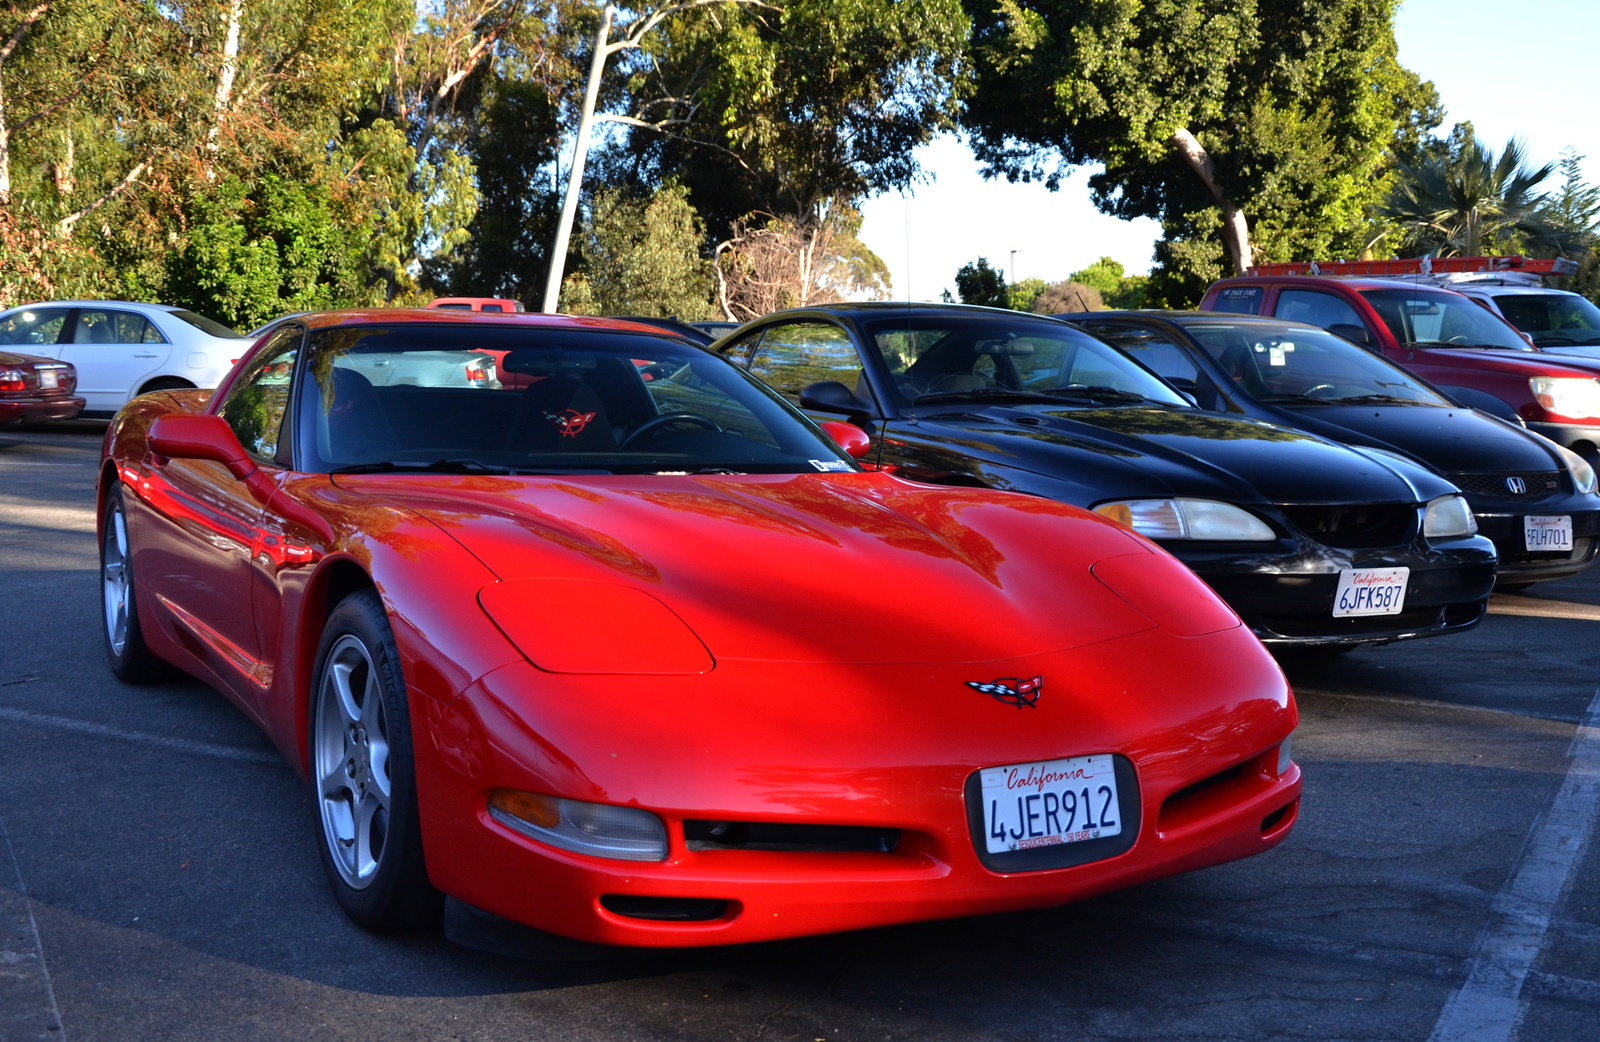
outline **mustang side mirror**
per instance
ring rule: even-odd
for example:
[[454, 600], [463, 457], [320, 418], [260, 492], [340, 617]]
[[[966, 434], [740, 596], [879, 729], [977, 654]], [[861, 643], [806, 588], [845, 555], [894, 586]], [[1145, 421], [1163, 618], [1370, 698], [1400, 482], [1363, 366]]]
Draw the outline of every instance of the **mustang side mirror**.
[[1336, 323], [1327, 327], [1327, 331], [1336, 336], [1358, 345], [1368, 347], [1372, 346], [1372, 341], [1366, 329], [1360, 325], [1344, 323]]
[[836, 421], [825, 421], [818, 425], [851, 457], [857, 459], [865, 457], [871, 451], [871, 439], [864, 431], [852, 424]]
[[837, 381], [819, 381], [805, 386], [800, 393], [801, 408], [827, 412], [843, 413], [853, 417], [870, 417], [876, 412], [872, 404], [858, 397], [843, 384]]
[[223, 464], [237, 480], [244, 481], [256, 472], [257, 466], [248, 456], [229, 425], [221, 417], [205, 414], [168, 414], [157, 418], [151, 426], [147, 439], [150, 448], [154, 453], [171, 458], [209, 460]]

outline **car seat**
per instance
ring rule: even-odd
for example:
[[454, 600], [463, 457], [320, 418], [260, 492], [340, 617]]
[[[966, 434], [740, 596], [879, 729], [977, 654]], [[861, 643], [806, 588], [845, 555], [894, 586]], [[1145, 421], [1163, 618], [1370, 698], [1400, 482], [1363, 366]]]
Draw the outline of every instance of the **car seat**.
[[332, 399], [327, 411], [327, 445], [326, 458], [335, 463], [378, 461], [391, 458], [399, 448], [399, 443], [372, 382], [357, 370], [336, 366], [331, 373]]
[[539, 380], [523, 391], [506, 443], [507, 451], [540, 453], [555, 452], [602, 452], [615, 450], [617, 443], [608, 411], [599, 394], [579, 375], [567, 371]]

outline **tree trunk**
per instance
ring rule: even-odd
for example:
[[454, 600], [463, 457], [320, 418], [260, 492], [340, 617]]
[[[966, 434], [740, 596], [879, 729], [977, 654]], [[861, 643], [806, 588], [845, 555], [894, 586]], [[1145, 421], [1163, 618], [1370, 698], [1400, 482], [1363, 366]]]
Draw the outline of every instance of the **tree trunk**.
[[[219, 71], [214, 100], [213, 123], [207, 135], [207, 149], [214, 156], [219, 152], [221, 126], [227, 112], [236, 76], [243, 0], [230, 0], [227, 25], [224, 41], [222, 63]], [[209, 161], [204, 172], [209, 181], [215, 177]]]
[[600, 27], [596, 36], [590, 71], [575, 141], [575, 152], [557, 228], [557, 232], [549, 260], [549, 270], [542, 308], [543, 313], [553, 313], [557, 311], [565, 261], [583, 177], [597, 97], [607, 57], [610, 30], [615, 11], [615, 2], [607, 0], [602, 11]]
[[1247, 223], [1244, 214], [1224, 193], [1219, 182], [1215, 165], [1198, 140], [1188, 129], [1180, 127], [1173, 132], [1169, 140], [1190, 167], [1201, 179], [1210, 193], [1222, 209], [1224, 220], [1222, 236], [1236, 275], [1244, 275], [1253, 264], [1253, 259]]
[[[5, 118], [3, 88], [0, 83], [0, 204], [8, 204], [10, 200], [11, 182], [9, 166], [9, 126]], [[44, 0], [25, 14], [21, 22], [0, 49], [0, 69], [10, 56], [28, 30], [45, 15], [51, 4], [51, 0]]]

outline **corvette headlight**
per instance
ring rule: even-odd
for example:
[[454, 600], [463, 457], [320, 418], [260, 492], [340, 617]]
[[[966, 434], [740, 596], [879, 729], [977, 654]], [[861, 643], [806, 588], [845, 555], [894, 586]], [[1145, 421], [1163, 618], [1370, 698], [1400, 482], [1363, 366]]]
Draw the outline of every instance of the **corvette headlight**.
[[1164, 540], [1236, 541], [1273, 541], [1278, 537], [1266, 523], [1241, 508], [1222, 502], [1193, 499], [1152, 499], [1106, 503], [1095, 507], [1094, 512], [1117, 522], [1151, 539]]
[[518, 832], [561, 849], [604, 858], [637, 861], [664, 861], [668, 851], [665, 825], [655, 814], [638, 808], [589, 803], [508, 789], [495, 789], [489, 797], [489, 813], [494, 820]]
[[1538, 404], [1549, 412], [1574, 419], [1600, 417], [1600, 382], [1592, 378], [1557, 377], [1534, 377], [1529, 379], [1530, 387]]
[[1593, 493], [1596, 489], [1597, 483], [1596, 472], [1590, 464], [1575, 452], [1563, 446], [1555, 445], [1556, 449], [1561, 456], [1573, 480], [1576, 491], [1581, 494]]
[[1478, 531], [1476, 520], [1465, 499], [1459, 495], [1452, 494], [1439, 497], [1428, 503], [1424, 516], [1423, 533], [1426, 538], [1446, 538], [1473, 535]]

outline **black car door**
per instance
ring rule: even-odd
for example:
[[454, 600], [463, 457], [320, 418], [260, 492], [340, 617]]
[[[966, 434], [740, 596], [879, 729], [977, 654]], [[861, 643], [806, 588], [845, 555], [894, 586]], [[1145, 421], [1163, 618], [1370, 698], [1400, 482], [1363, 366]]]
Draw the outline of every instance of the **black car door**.
[[882, 437], [884, 414], [874, 395], [860, 351], [845, 329], [832, 322], [807, 319], [770, 324], [751, 337], [742, 338], [723, 353], [746, 365], [750, 372], [819, 422], [847, 420], [864, 429], [873, 440], [875, 450], [859, 462], [873, 466]]

